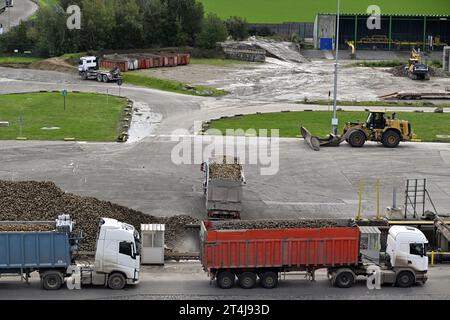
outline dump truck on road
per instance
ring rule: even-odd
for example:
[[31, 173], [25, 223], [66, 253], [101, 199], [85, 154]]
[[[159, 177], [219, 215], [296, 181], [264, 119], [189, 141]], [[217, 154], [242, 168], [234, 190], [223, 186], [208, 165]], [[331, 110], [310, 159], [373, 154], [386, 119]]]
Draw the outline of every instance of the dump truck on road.
[[[394, 284], [400, 287], [409, 287], [417, 283], [425, 283], [427, 279], [428, 261], [426, 250], [428, 241], [422, 232], [415, 228], [400, 226], [391, 227], [388, 236], [386, 253], [380, 254], [379, 243], [369, 247], [368, 237], [371, 233], [351, 222], [341, 222], [330, 226], [317, 221], [310, 223], [300, 220], [242, 221], [204, 221], [201, 226], [201, 261], [204, 269], [220, 288], [227, 289], [234, 286], [237, 278], [239, 286], [246, 289], [254, 288], [259, 278], [260, 285], [265, 288], [276, 288], [281, 273], [305, 271], [314, 279], [314, 272], [319, 269], [326, 269], [331, 284], [341, 288], [350, 288], [359, 277], [377, 276], [380, 284]], [[378, 261], [376, 255], [380, 257]]]
[[240, 219], [240, 215], [242, 206], [242, 187], [245, 183], [245, 178], [242, 166], [237, 158], [224, 156], [209, 159], [201, 165], [201, 171], [205, 174], [204, 179], [203, 188], [206, 199], [206, 209], [208, 219]]

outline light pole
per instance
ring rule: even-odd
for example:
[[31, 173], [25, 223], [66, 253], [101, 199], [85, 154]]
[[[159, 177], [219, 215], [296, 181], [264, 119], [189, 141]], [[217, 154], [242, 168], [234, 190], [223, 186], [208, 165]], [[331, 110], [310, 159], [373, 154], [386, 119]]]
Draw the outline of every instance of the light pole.
[[339, 34], [340, 12], [340, 0], [338, 0], [338, 4], [337, 19], [336, 26], [335, 47], [335, 64], [334, 85], [334, 93], [333, 112], [332, 125], [333, 135], [337, 135], [338, 124], [337, 113], [337, 93], [338, 71], [338, 65], [339, 43]]

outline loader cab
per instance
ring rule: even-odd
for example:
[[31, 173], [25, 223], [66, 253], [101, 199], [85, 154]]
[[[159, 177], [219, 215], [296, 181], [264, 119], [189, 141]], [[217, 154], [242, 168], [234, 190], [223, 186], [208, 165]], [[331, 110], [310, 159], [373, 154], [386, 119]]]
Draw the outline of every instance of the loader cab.
[[373, 111], [369, 113], [368, 118], [366, 124], [367, 128], [372, 129], [384, 129], [386, 126], [386, 120], [384, 115], [385, 113], [383, 112], [377, 111]]
[[390, 228], [387, 241], [387, 247], [386, 252], [389, 256], [390, 265], [394, 268], [410, 268], [418, 272], [426, 272], [428, 269], [428, 261], [427, 252], [428, 240], [422, 232], [416, 228], [405, 226], [394, 226]]

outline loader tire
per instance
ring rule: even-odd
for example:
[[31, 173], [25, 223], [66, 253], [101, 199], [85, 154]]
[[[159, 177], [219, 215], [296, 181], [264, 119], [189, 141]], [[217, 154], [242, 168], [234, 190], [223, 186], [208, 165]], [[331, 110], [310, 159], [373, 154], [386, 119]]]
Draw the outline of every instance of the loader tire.
[[391, 148], [396, 148], [399, 144], [401, 139], [399, 134], [397, 132], [393, 131], [388, 131], [384, 133], [382, 137], [382, 143], [384, 147]]
[[365, 134], [361, 131], [359, 130], [355, 130], [355, 131], [351, 133], [348, 139], [348, 143], [353, 147], [359, 148], [364, 146], [365, 142], [366, 142], [366, 138]]

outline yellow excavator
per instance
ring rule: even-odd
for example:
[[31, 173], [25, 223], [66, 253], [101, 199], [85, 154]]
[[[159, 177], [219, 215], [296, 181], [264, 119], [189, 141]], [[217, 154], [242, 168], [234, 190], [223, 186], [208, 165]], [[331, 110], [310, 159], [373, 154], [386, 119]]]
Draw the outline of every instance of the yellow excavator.
[[330, 134], [328, 138], [323, 139], [312, 135], [306, 128], [301, 127], [301, 133], [306, 143], [315, 151], [319, 151], [321, 146], [339, 146], [344, 140], [353, 147], [362, 147], [366, 141], [372, 141], [381, 142], [386, 148], [396, 148], [401, 141], [410, 141], [416, 137], [412, 131], [411, 124], [406, 120], [396, 119], [396, 114], [392, 112], [392, 117], [387, 117], [385, 111], [377, 110], [369, 111], [368, 119], [364, 122], [347, 122], [341, 136]]
[[428, 65], [427, 65], [422, 62], [422, 56], [420, 52], [417, 52], [414, 48], [411, 52], [411, 54], [407, 68], [407, 73], [409, 78], [413, 80], [430, 80], [429, 69]]

